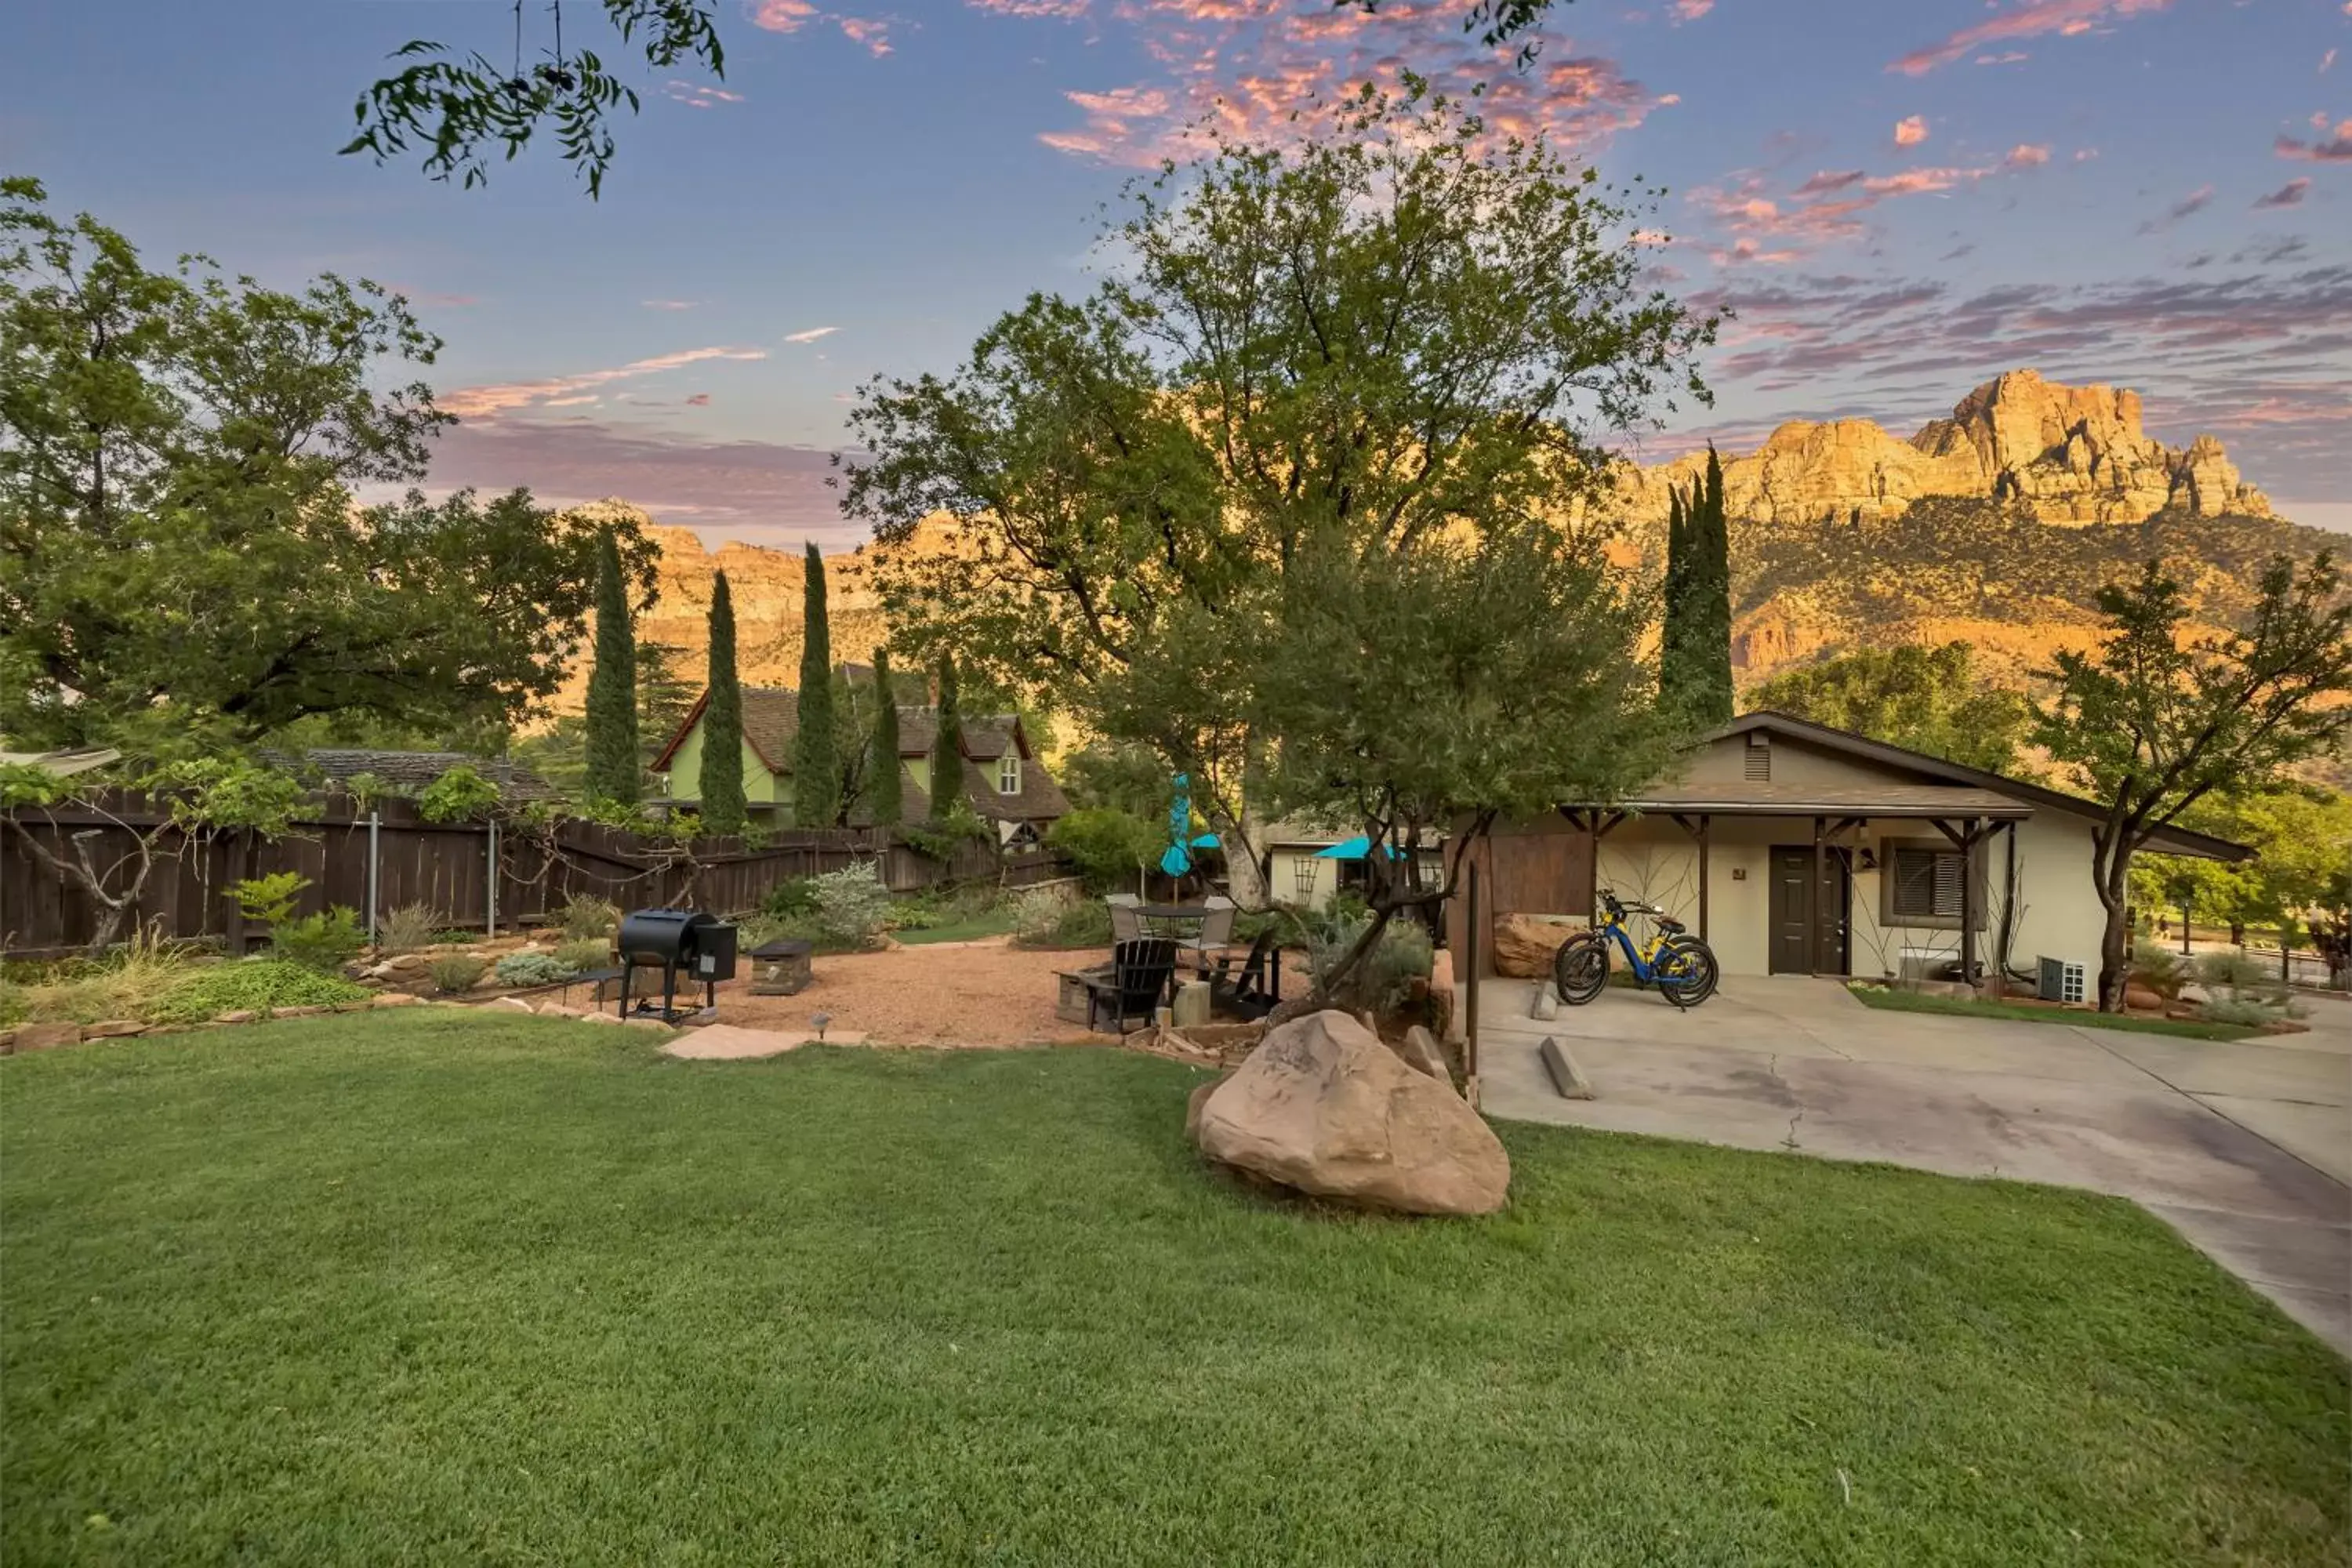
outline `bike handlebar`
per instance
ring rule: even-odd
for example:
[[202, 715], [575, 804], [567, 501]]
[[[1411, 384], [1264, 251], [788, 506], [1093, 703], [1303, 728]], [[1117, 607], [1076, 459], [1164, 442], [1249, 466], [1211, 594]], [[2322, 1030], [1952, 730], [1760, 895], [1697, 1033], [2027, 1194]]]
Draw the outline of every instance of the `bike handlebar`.
[[1643, 902], [1625, 903], [1621, 901], [1612, 889], [1600, 889], [1599, 897], [1604, 908], [1613, 914], [1622, 916], [1630, 912], [1661, 917], [1666, 912], [1662, 909]]

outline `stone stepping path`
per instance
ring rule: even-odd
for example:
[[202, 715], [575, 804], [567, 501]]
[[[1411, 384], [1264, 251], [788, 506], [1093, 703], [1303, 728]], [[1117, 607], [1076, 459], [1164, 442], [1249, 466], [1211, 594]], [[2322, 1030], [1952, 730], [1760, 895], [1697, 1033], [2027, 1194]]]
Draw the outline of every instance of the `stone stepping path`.
[[[675, 1058], [694, 1060], [725, 1060], [755, 1059], [783, 1054], [819, 1038], [814, 1030], [765, 1030], [724, 1024], [716, 1024], [688, 1031], [661, 1046], [661, 1051]], [[866, 1039], [863, 1033], [828, 1032], [824, 1043], [841, 1045], [863, 1045]]]

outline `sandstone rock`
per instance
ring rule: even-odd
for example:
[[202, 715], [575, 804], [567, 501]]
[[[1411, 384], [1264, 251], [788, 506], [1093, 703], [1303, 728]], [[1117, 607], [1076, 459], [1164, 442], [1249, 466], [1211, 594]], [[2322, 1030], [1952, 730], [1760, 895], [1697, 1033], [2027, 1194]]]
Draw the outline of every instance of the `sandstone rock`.
[[1463, 1044], [1465, 1026], [1462, 1010], [1457, 1004], [1456, 986], [1453, 957], [1451, 950], [1440, 950], [1434, 955], [1430, 984], [1430, 994], [1434, 1031], [1441, 1039], [1450, 1044]]
[[381, 994], [372, 999], [371, 1007], [384, 1008], [418, 1005], [423, 999], [408, 993], [392, 992]]
[[1444, 1053], [1430, 1030], [1420, 1026], [1413, 1026], [1407, 1030], [1402, 1041], [1391, 1047], [1406, 1065], [1452, 1088], [1452, 1079]]
[[83, 1026], [80, 1037], [85, 1040], [121, 1037], [131, 1037], [143, 1035], [149, 1031], [149, 1026], [138, 1020], [125, 1019], [101, 1021]]
[[1229, 1073], [1220, 1075], [1198, 1085], [1188, 1098], [1184, 1127], [1186, 1139], [1196, 1142], [1202, 1110], [1209, 1097], [1231, 1077]]
[[1508, 1159], [1490, 1128], [1450, 1089], [1416, 1071], [1346, 1014], [1327, 1009], [1275, 1028], [1235, 1073], [1202, 1099], [1195, 1123], [1196, 1141], [1207, 1156], [1305, 1193], [1409, 1213], [1471, 1215], [1495, 1212], [1507, 1202]]
[[501, 996], [488, 1004], [489, 1008], [520, 1012], [526, 1015], [533, 1014], [536, 1010], [530, 1003], [516, 996]]
[[0, 1055], [6, 1055], [14, 1052], [16, 1029], [12, 1028], [0, 1028]]
[[29, 1023], [16, 1026], [13, 1051], [19, 1054], [76, 1044], [83, 1037], [82, 1026], [70, 1023]]
[[601, 1012], [592, 1012], [582, 1015], [580, 1021], [586, 1023], [618, 1026], [622, 1021], [614, 1015]]
[[236, 1025], [248, 1023], [255, 1020], [257, 1015], [254, 1010], [239, 1009], [225, 1012], [215, 1016], [215, 1022], [226, 1025]]
[[1493, 960], [1497, 974], [1520, 978], [1549, 977], [1558, 948], [1582, 925], [1569, 923], [1565, 917], [1508, 913], [1495, 916], [1492, 930]]
[[560, 1002], [547, 1001], [539, 1005], [534, 1011], [540, 1016], [575, 1018], [583, 1016], [583, 1010], [569, 1006]]
[[[1726, 503], [1730, 515], [1769, 523], [1891, 517], [1922, 496], [1958, 496], [2015, 500], [2045, 522], [2137, 522], [2170, 507], [2210, 517], [2225, 511], [2271, 516], [2268, 499], [2242, 480], [2216, 439], [2205, 435], [2177, 452], [2145, 434], [2140, 396], [2128, 389], [2055, 384], [2029, 369], [2007, 373], [1972, 390], [1955, 405], [1950, 418], [1933, 420], [1904, 441], [1868, 419], [1784, 423], [1753, 453], [1724, 459]], [[1705, 453], [1695, 453], [1655, 467], [1621, 471], [1620, 492], [1631, 519], [1655, 523], [1665, 520], [1668, 487], [1687, 488], [1705, 470]]]
[[326, 1006], [318, 1005], [299, 1005], [272, 1009], [272, 1016], [278, 1018], [303, 1017], [323, 1015], [331, 1010]]

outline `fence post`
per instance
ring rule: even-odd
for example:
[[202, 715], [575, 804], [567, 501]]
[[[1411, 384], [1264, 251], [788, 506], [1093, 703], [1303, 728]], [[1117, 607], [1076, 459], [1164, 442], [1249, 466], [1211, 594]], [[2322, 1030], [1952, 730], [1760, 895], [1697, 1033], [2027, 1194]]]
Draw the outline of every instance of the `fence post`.
[[498, 820], [494, 816], [488, 821], [488, 833], [487, 930], [488, 939], [495, 940], [498, 934], [498, 902], [499, 867], [499, 836]]
[[378, 928], [379, 893], [379, 853], [380, 813], [371, 810], [368, 822], [367, 856], [365, 884], [367, 941], [372, 947], [376, 943]]

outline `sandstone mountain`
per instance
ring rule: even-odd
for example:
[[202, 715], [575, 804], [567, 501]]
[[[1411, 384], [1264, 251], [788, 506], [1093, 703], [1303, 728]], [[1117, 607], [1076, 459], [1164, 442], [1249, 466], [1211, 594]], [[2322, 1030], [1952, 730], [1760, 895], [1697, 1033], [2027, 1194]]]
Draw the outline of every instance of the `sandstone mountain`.
[[[1906, 441], [1864, 418], [1782, 424], [1754, 454], [1725, 456], [1725, 490], [1730, 515], [1771, 524], [1890, 518], [1925, 497], [1961, 497], [2013, 503], [2041, 521], [2069, 524], [2135, 523], [2168, 510], [2198, 517], [2272, 515], [2269, 500], [2242, 479], [2215, 438], [2200, 435], [2185, 449], [2172, 449], [2145, 434], [2137, 393], [2106, 386], [2068, 387], [2025, 369], [2004, 374], [1969, 392], [1945, 419], [1932, 420]], [[1664, 522], [1669, 485], [1686, 489], [1705, 468], [1702, 451], [1620, 476], [1626, 514], [1637, 521]]]

